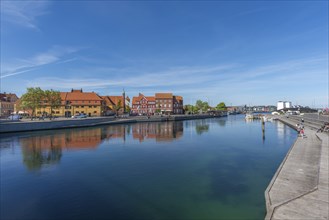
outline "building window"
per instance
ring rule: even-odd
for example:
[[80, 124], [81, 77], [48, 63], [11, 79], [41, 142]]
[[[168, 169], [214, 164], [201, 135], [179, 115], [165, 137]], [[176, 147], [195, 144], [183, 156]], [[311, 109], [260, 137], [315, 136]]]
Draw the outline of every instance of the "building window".
[[97, 113], [97, 111], [94, 111], [94, 113]]
[[81, 106], [81, 108], [84, 108], [84, 106]]
[[79, 111], [74, 112], [77, 113], [79, 113]]
[[92, 108], [92, 106], [87, 106], [90, 108]]
[[59, 114], [61, 112], [57, 111], [56, 110], [56, 114]]

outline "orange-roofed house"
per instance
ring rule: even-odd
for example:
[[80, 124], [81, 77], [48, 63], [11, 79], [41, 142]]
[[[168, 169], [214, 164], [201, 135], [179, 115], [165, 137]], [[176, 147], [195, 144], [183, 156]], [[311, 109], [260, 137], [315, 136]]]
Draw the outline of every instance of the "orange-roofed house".
[[83, 113], [90, 117], [93, 116], [102, 116], [104, 111], [104, 102], [102, 98], [97, 94], [93, 92], [83, 92], [82, 89], [78, 90], [73, 90], [72, 88], [71, 92], [60, 92], [61, 102], [60, 107], [52, 110], [52, 114], [50, 111], [50, 106], [47, 105], [47, 102], [43, 103], [41, 108], [37, 109], [36, 112], [37, 116], [46, 115], [50, 115], [62, 117], [62, 116], [66, 117], [70, 117], [74, 115]]
[[65, 101], [62, 104], [64, 108], [64, 114], [61, 112], [63, 116], [70, 117], [76, 114], [82, 113], [86, 114], [90, 117], [91, 116], [101, 116], [103, 112], [103, 99], [97, 94], [93, 92], [83, 92], [81, 88], [81, 90], [73, 90], [72, 88], [71, 92], [69, 92], [61, 93], [62, 101]]
[[173, 112], [173, 94], [171, 93], [155, 93], [156, 105], [157, 112], [161, 112], [163, 114], [172, 114]]
[[[105, 115], [111, 115], [115, 114], [120, 115], [124, 113], [126, 107], [126, 112], [128, 108], [129, 110], [130, 101], [129, 97], [125, 97], [123, 94], [122, 96], [101, 96], [105, 103]], [[125, 98], [125, 102], [123, 102], [124, 98]]]
[[156, 107], [155, 97], [153, 96], [144, 96], [143, 94], [139, 93], [139, 96], [135, 97], [133, 97], [132, 104], [131, 113], [141, 115], [152, 115], [155, 113]]

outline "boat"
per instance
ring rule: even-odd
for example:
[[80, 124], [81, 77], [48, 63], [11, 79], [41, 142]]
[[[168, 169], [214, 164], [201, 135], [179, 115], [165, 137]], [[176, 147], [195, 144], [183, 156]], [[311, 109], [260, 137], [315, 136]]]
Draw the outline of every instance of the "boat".
[[245, 119], [249, 120], [250, 119], [254, 119], [254, 115], [251, 113], [246, 113]]

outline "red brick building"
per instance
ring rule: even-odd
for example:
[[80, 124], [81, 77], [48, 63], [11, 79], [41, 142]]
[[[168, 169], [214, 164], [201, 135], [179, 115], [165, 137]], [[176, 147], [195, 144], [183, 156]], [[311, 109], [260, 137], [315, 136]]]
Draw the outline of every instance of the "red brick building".
[[161, 112], [163, 114], [169, 114], [173, 113], [173, 97], [172, 93], [155, 93], [156, 105], [157, 112]]
[[184, 113], [183, 106], [183, 97], [181, 96], [173, 96], [173, 113], [176, 114], [182, 114]]
[[138, 97], [133, 97], [132, 106], [132, 113], [135, 114], [139, 114], [144, 115], [157, 113], [166, 114], [183, 114], [183, 100], [182, 96], [176, 96], [171, 93], [155, 93], [155, 96], [149, 96], [147, 97], [140, 93]]
[[132, 104], [131, 113], [135, 114], [144, 115], [154, 114], [156, 109], [155, 102], [155, 97], [153, 96], [144, 96], [143, 94], [139, 93], [139, 96], [135, 97], [133, 97]]
[[0, 116], [8, 116], [12, 113], [13, 113], [15, 109], [14, 108], [15, 103], [18, 99], [19, 98], [15, 95], [17, 94], [7, 93], [0, 93]]

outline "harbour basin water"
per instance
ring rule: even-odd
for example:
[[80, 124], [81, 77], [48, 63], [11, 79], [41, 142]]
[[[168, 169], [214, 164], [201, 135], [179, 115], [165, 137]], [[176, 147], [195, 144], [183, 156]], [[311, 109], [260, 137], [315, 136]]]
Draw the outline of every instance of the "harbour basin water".
[[266, 214], [264, 192], [275, 172], [296, 138], [296, 131], [279, 122], [266, 122], [264, 134], [259, 120], [245, 121], [243, 116], [228, 116], [230, 117], [184, 121], [153, 123], [143, 123], [85, 128], [11, 134], [2, 134], [0, 143], [1, 181], [1, 219], [97, 219], [101, 218], [122, 219], [263, 219]]

